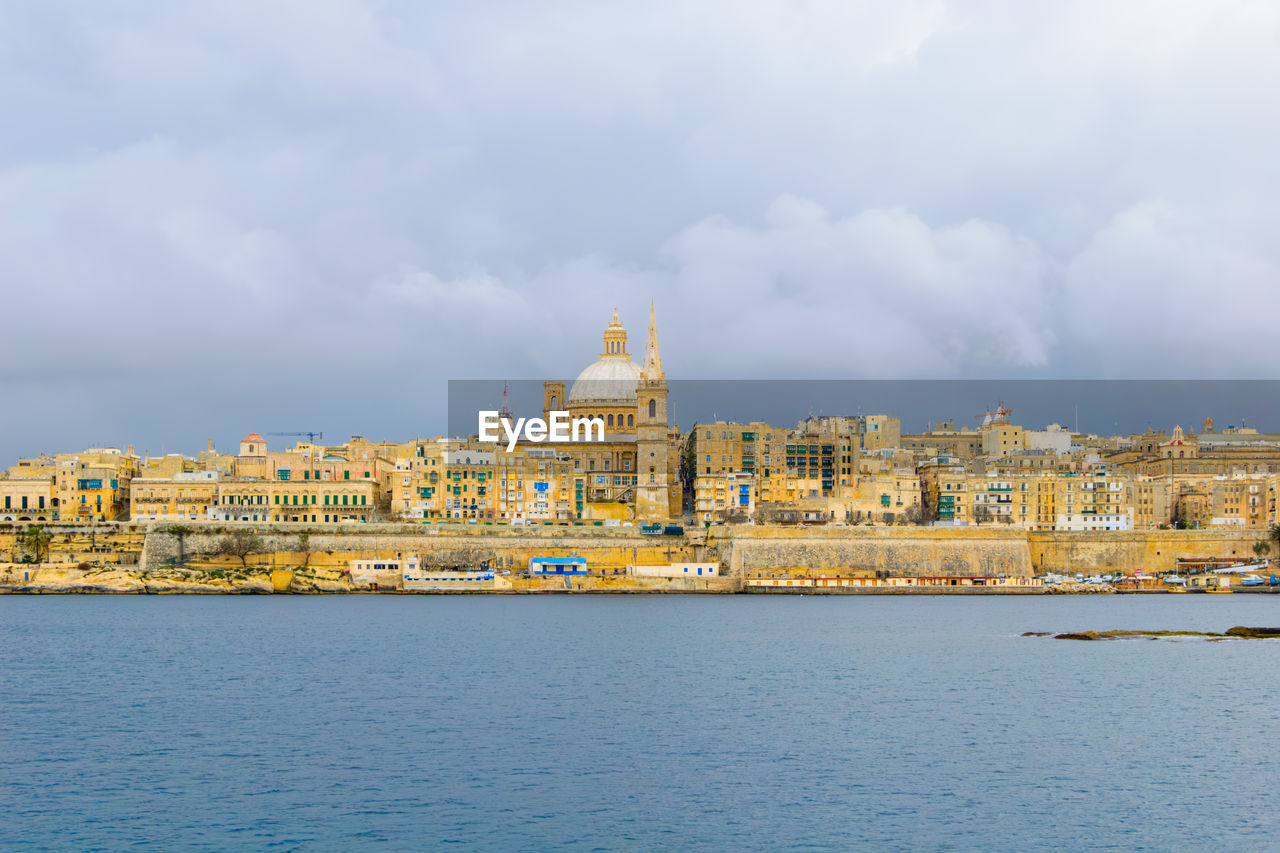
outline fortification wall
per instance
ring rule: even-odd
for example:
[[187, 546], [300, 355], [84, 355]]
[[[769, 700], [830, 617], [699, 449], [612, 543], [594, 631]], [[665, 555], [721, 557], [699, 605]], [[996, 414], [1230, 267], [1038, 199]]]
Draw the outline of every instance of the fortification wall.
[[1028, 534], [1031, 562], [1036, 572], [1081, 572], [1087, 574], [1101, 571], [1133, 573], [1138, 571], [1155, 572], [1175, 570], [1177, 558], [1254, 559], [1254, 543], [1266, 540], [1266, 532], [1216, 528], [1207, 530], [1167, 530], [1104, 532], [1033, 532]]
[[[1000, 575], [1023, 577], [1042, 572], [1159, 571], [1174, 569], [1178, 557], [1249, 559], [1265, 532], [1230, 530], [1091, 532], [1030, 532], [1007, 528], [853, 527], [775, 527], [735, 526], [689, 531], [684, 537], [642, 536], [633, 528], [371, 524], [342, 526], [201, 523], [180, 525], [122, 523], [89, 525], [43, 524], [50, 537], [47, 562], [156, 569], [179, 562], [206, 567], [240, 565], [235, 557], [216, 554], [219, 543], [233, 531], [249, 529], [262, 539], [259, 549], [247, 557], [247, 564], [275, 568], [343, 569], [351, 559], [418, 555], [426, 567], [489, 567], [520, 571], [532, 556], [584, 555], [593, 567], [621, 570], [628, 564], [720, 561], [731, 578], [789, 574]], [[20, 535], [27, 525], [0, 524], [0, 561], [21, 563], [27, 550]]]
[[[251, 563], [283, 566], [305, 564], [312, 567], [345, 567], [349, 560], [417, 555], [425, 567], [452, 568], [474, 568], [486, 562], [493, 569], [523, 570], [533, 556], [585, 555], [594, 567], [622, 570], [627, 564], [694, 561], [700, 549], [681, 538], [643, 536], [631, 530], [612, 528], [499, 528], [381, 524], [350, 525], [341, 528], [262, 524], [251, 527], [262, 539], [261, 550], [248, 558]], [[184, 560], [199, 560], [215, 552], [220, 542], [233, 530], [246, 528], [240, 523], [189, 525], [180, 539]], [[179, 559], [179, 537], [166, 525], [157, 525], [147, 536], [142, 562], [144, 568], [173, 563]]]
[[707, 544], [721, 555], [733, 577], [769, 576], [782, 572], [832, 575], [875, 572], [906, 576], [992, 576], [1029, 577], [1033, 572], [1025, 530], [908, 527], [896, 528], [769, 528], [741, 526], [713, 532]]

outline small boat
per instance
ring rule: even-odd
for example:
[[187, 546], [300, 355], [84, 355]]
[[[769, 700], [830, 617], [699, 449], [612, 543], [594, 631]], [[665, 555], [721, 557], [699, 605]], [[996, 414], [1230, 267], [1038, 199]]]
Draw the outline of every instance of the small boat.
[[1261, 586], [1267, 583], [1267, 580], [1257, 575], [1248, 574], [1241, 577], [1240, 586], [1250, 587]]
[[1185, 578], [1175, 575], [1170, 575], [1162, 578], [1164, 583], [1174, 585], [1180, 587], [1185, 588], [1187, 582]]
[[1210, 585], [1205, 587], [1205, 592], [1209, 593], [1220, 594], [1232, 593], [1231, 580], [1227, 577], [1217, 577], [1218, 584], [1215, 586]]

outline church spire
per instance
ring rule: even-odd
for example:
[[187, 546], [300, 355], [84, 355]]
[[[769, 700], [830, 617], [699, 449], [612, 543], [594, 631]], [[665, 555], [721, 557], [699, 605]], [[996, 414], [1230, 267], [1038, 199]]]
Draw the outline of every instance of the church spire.
[[644, 364], [642, 370], [642, 376], [649, 380], [658, 380], [663, 378], [663, 373], [656, 329], [656, 317], [654, 304], [652, 301]]

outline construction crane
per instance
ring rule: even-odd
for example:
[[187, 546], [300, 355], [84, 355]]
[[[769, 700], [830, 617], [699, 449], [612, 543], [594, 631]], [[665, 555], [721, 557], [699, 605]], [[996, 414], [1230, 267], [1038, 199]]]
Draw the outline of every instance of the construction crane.
[[308, 438], [309, 443], [315, 443], [316, 440], [324, 438], [322, 432], [268, 432], [267, 435], [272, 436], [299, 437], [304, 436]]
[[1013, 410], [1005, 406], [1001, 400], [995, 409], [991, 411], [977, 414], [975, 418], [983, 419], [983, 425], [996, 424], [1008, 424], [1008, 417], [1012, 414]]

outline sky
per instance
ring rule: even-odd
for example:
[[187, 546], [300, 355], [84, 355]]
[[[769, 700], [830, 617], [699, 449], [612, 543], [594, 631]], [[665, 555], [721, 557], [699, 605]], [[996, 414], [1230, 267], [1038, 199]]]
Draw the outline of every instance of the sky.
[[151, 454], [230, 446], [249, 430], [403, 439], [444, 431], [447, 379], [571, 377], [594, 359], [614, 304], [640, 353], [650, 300], [656, 303], [664, 364], [672, 378], [1277, 378], [1273, 333], [1280, 295], [1280, 5], [1269, 2], [1005, 2], [1001, 0], [865, 2], [404, 2], [344, 0], [226, 0], [211, 4], [46, 0], [0, 6], [0, 317], [0, 459], [94, 445], [133, 446]]

